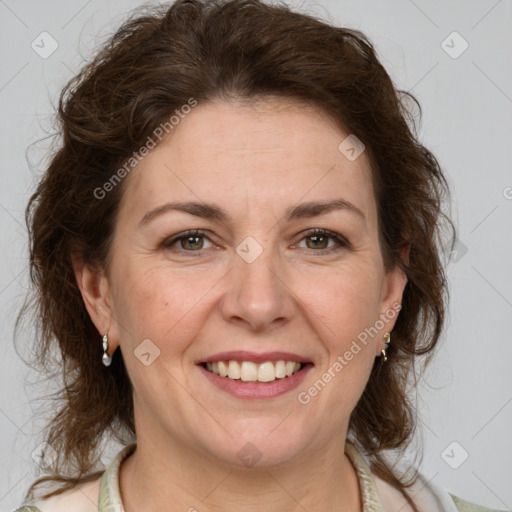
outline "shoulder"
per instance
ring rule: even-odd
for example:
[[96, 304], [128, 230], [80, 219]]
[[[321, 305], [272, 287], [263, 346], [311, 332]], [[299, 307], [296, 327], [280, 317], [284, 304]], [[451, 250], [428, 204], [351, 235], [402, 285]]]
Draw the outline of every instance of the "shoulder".
[[454, 502], [457, 508], [457, 512], [506, 512], [504, 511], [500, 511], [496, 509], [491, 509], [471, 503], [464, 500], [450, 493], [450, 495]]
[[56, 496], [27, 503], [12, 512], [97, 512], [100, 510], [123, 511], [119, 488], [119, 468], [122, 461], [132, 453], [136, 448], [136, 441], [122, 448], [99, 477], [91, 481], [80, 484]]
[[[418, 479], [407, 491], [409, 495], [414, 497], [415, 502], [421, 512], [430, 512], [434, 511], [445, 512], [505, 512], [494, 509], [491, 509], [468, 502], [448, 492], [441, 487], [426, 479], [424, 475], [420, 474]], [[412, 510], [400, 492], [385, 481], [374, 475], [373, 475], [378, 494], [385, 511], [401, 510], [401, 512], [409, 512]]]
[[80, 485], [61, 494], [45, 499], [41, 499], [17, 509], [12, 512], [68, 512], [72, 510], [74, 512], [98, 512], [98, 500], [101, 478], [101, 476], [93, 481]]

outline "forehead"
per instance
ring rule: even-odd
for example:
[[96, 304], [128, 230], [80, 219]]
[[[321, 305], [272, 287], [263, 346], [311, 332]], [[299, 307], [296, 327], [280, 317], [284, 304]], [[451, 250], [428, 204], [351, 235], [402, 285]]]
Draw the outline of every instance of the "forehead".
[[170, 137], [150, 152], [129, 175], [123, 202], [130, 205], [128, 214], [135, 215], [146, 209], [171, 200], [191, 200], [222, 203], [228, 208], [255, 203], [266, 205], [275, 212], [297, 202], [343, 197], [371, 216], [375, 206], [370, 167], [364, 152], [352, 162], [339, 146], [350, 134], [340, 128], [329, 116], [309, 105], [280, 99], [267, 98], [256, 103], [219, 101], [197, 106], [184, 116], [173, 130]]

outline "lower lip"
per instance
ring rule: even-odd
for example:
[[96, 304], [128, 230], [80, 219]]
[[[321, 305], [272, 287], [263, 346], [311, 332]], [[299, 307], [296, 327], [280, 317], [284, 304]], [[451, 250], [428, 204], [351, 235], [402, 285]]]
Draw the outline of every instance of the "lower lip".
[[290, 391], [298, 387], [305, 377], [308, 372], [313, 366], [311, 363], [307, 363], [301, 370], [289, 377], [278, 379], [268, 383], [254, 382], [245, 382], [238, 379], [232, 379], [218, 375], [205, 369], [202, 365], [197, 365], [208, 380], [222, 390], [238, 398], [247, 399], [261, 399], [277, 397]]

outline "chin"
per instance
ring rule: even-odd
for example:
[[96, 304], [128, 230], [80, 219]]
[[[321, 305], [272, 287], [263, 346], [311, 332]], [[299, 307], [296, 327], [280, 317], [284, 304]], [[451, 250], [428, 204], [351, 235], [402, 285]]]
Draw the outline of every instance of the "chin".
[[212, 456], [223, 461], [228, 465], [243, 468], [270, 468], [285, 464], [298, 457], [310, 443], [298, 436], [295, 427], [292, 436], [290, 430], [290, 424], [287, 429], [275, 429], [279, 422], [272, 422], [272, 429], [255, 428], [253, 435], [237, 435], [231, 430], [233, 436], [221, 443], [212, 443], [210, 439], [205, 446]]

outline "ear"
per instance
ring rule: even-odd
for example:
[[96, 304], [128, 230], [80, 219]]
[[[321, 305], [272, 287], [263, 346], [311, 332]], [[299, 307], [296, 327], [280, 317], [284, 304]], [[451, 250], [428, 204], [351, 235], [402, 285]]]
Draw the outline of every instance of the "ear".
[[109, 354], [113, 354], [119, 344], [119, 339], [114, 318], [113, 302], [111, 292], [111, 287], [107, 277], [102, 269], [85, 263], [83, 259], [77, 252], [72, 255], [72, 262], [76, 280], [79, 288], [86, 308], [92, 321], [98, 330], [99, 335], [98, 337], [99, 341], [102, 336], [107, 333], [109, 334]]
[[[385, 324], [381, 332], [381, 340], [377, 340], [376, 347], [376, 355], [380, 354], [381, 350], [385, 349], [386, 345], [382, 341], [385, 332], [391, 333], [398, 317], [401, 307], [403, 294], [407, 281], [407, 277], [403, 269], [396, 263], [394, 267], [387, 271], [384, 279], [384, 283], [382, 291], [381, 304], [381, 311], [379, 319]], [[398, 250], [402, 261], [407, 264], [409, 261], [410, 244], [405, 247]]]

